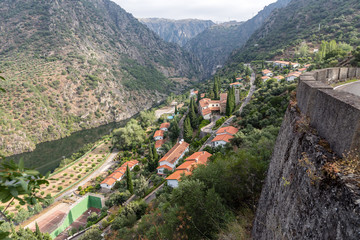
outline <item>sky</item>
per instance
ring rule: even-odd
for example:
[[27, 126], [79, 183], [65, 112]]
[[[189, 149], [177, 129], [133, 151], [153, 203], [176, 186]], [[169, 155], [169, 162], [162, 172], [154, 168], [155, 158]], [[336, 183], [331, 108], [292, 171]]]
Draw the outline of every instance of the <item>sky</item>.
[[147, 18], [154, 17], [158, 18], [181, 19], [196, 18], [206, 20], [212, 20], [215, 22], [222, 22], [234, 20], [239, 21], [246, 21], [254, 16], [267, 5], [277, 1], [275, 0], [112, 0], [122, 7], [128, 12], [133, 14], [134, 17], [139, 18]]

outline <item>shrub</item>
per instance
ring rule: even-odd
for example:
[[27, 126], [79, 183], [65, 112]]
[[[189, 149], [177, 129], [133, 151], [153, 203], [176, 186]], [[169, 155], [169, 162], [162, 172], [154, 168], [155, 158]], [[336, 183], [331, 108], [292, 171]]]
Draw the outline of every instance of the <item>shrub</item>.
[[80, 179], [81, 178], [81, 174], [80, 174], [76, 177]]
[[58, 189], [60, 191], [64, 188], [61, 186], [59, 186]]

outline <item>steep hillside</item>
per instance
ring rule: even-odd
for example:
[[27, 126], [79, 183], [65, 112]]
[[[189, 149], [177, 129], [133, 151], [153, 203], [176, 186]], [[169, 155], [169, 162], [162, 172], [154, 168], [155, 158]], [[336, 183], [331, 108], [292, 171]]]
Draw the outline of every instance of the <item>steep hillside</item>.
[[360, 2], [356, 0], [341, 1], [337, 0], [299, 0], [297, 1], [292, 1], [288, 6], [273, 13], [267, 20], [262, 27], [257, 30], [242, 49], [235, 52], [229, 62], [235, 62], [248, 61], [256, 59], [268, 59], [277, 55], [281, 55], [289, 48], [295, 47], [305, 40], [308, 44], [318, 46], [322, 40], [330, 40], [343, 41], [355, 46], [360, 45], [360, 22]]
[[145, 24], [152, 30], [160, 36], [165, 41], [179, 44], [180, 46], [184, 46], [188, 41], [206, 29], [216, 24], [210, 20], [187, 19], [181, 20], [177, 20], [158, 18], [145, 18], [143, 19], [139, 19], [139, 21]]
[[[125, 119], [163, 99], [168, 92], [181, 90], [188, 79], [192, 79], [199, 71], [199, 64], [188, 54], [175, 45], [164, 42], [154, 33], [117, 5], [109, 0], [87, 0], [73, 1], [69, 0], [39, 1], [31, 0], [21, 1], [5, 0], [0, 2], [0, 68], [6, 81], [3, 86], [8, 92], [1, 95], [0, 112], [0, 151], [7, 154], [17, 153], [33, 149], [36, 143], [63, 137], [80, 129], [93, 127], [110, 122]], [[168, 80], [174, 77], [176, 81]]]
[[223, 65], [233, 50], [242, 47], [257, 28], [258, 29], [274, 9], [281, 8], [287, 5], [291, 0], [279, 0], [275, 3], [271, 4], [258, 13], [256, 16], [242, 24], [235, 24], [217, 25], [204, 31], [188, 42], [185, 46], [186, 49], [198, 56], [205, 70], [206, 75], [209, 75], [213, 73], [219, 65]]

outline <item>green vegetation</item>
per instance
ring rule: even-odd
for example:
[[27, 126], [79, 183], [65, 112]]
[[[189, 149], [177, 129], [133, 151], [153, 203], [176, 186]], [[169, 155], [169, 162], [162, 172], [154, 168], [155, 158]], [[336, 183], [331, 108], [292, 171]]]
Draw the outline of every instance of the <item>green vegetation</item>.
[[226, 106], [226, 116], [231, 116], [236, 106], [235, 99], [235, 90], [234, 88], [230, 88], [228, 92]]
[[135, 119], [131, 119], [126, 125], [125, 127], [118, 129], [114, 130], [113, 135], [113, 142], [116, 148], [120, 149], [124, 149], [127, 150], [135, 147], [138, 145], [143, 143], [145, 139], [145, 132], [139, 124]]
[[132, 176], [129, 168], [127, 165], [126, 174], [126, 183], [127, 189], [132, 195], [134, 192], [132, 178]]

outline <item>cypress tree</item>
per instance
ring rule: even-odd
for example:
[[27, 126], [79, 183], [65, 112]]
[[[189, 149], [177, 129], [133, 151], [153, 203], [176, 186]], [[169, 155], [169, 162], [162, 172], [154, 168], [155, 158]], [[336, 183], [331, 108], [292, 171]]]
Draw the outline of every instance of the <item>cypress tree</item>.
[[133, 186], [131, 174], [130, 170], [127, 164], [126, 174], [126, 178], [127, 188], [130, 193], [133, 194], [134, 190], [133, 191]]
[[41, 232], [37, 223], [36, 221], [35, 225], [36, 227], [35, 234], [37, 238], [37, 239], [42, 240], [43, 240], [43, 236]]
[[159, 159], [158, 160], [159, 157], [155, 147], [155, 145], [153, 145], [153, 158], [156, 163], [157, 163]]
[[230, 88], [230, 90], [228, 92], [226, 106], [226, 116], [230, 116], [233, 112], [235, 108], [235, 90], [234, 88]]
[[177, 105], [175, 105], [175, 115], [179, 114], [178, 113]]
[[214, 80], [214, 84], [213, 87], [214, 97], [215, 99], [219, 99], [219, 83], [217, 78], [215, 76]]
[[184, 123], [184, 138], [186, 142], [191, 142], [192, 138], [193, 130], [191, 126], [190, 120], [189, 116], [187, 116]]
[[200, 91], [198, 91], [196, 104], [198, 107], [199, 102], [201, 98], [201, 94]]
[[191, 101], [189, 112], [190, 122], [193, 129], [197, 129], [198, 125], [198, 120], [197, 115], [195, 111], [195, 105], [194, 101]]

